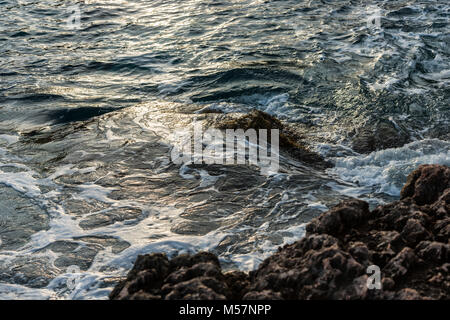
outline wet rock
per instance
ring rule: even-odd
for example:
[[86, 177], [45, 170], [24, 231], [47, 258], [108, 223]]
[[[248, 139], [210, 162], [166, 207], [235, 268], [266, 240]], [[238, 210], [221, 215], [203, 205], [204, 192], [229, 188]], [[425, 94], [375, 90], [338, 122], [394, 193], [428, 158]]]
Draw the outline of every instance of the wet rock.
[[137, 219], [142, 214], [141, 210], [134, 208], [121, 208], [117, 209], [108, 210], [103, 212], [90, 215], [79, 223], [80, 227], [86, 230], [93, 229], [113, 224], [117, 222], [121, 222], [127, 220]]
[[57, 275], [61, 273], [60, 269], [53, 265], [53, 262], [51, 258], [43, 256], [26, 254], [26, 255], [17, 257], [6, 263], [0, 264], [0, 282], [5, 283], [13, 283], [33, 288], [41, 288], [47, 286]]
[[280, 293], [271, 291], [272, 290], [265, 290], [258, 292], [252, 291], [247, 293], [243, 298], [243, 300], [282, 300], [282, 297]]
[[280, 149], [285, 151], [293, 157], [303, 162], [305, 162], [317, 168], [328, 168], [332, 166], [331, 162], [326, 161], [322, 156], [308, 149], [306, 145], [302, 142], [302, 138], [300, 135], [276, 118], [264, 112], [254, 109], [249, 114], [236, 118], [226, 119], [212, 125], [219, 129], [244, 129], [242, 130], [254, 129], [257, 131], [260, 129], [268, 129], [266, 130], [276, 129], [280, 130], [279, 135], [279, 143]]
[[341, 234], [346, 231], [362, 222], [364, 218], [370, 214], [367, 202], [359, 200], [353, 199], [351, 200], [345, 201], [319, 216], [318, 218], [313, 219], [306, 229], [308, 232], [315, 233], [326, 233], [332, 235]]
[[419, 205], [430, 204], [436, 201], [438, 197], [442, 195], [444, 190], [450, 188], [450, 171], [447, 166], [433, 165], [422, 165], [409, 175], [406, 183], [402, 189], [401, 194], [401, 199], [410, 198]]
[[423, 300], [423, 299], [417, 291], [413, 289], [409, 288], [406, 288], [399, 291], [396, 296], [396, 299], [401, 300]]
[[[210, 253], [205, 252], [201, 252], [193, 256], [189, 255], [179, 255], [170, 260], [163, 254], [156, 254], [142, 255], [138, 257], [133, 268], [129, 273], [126, 279], [119, 283], [110, 294], [110, 299], [166, 299], [170, 300], [175, 299], [205, 300], [216, 299], [229, 299], [243, 296], [242, 287], [236, 285], [236, 283], [246, 284], [246, 278], [243, 274], [223, 275], [220, 264], [216, 256]], [[233, 283], [232, 279], [240, 279], [240, 282]]]
[[204, 235], [220, 227], [220, 223], [216, 223], [213, 221], [184, 221], [177, 224], [171, 228], [171, 232], [178, 234], [185, 235]]
[[[180, 255], [169, 261], [165, 255], [154, 254], [140, 257], [126, 279], [113, 290], [110, 297], [114, 299], [264, 299], [394, 299], [409, 300], [450, 298], [450, 244], [449, 239], [450, 213], [450, 167], [424, 164], [411, 174], [402, 192], [402, 200], [378, 207], [370, 212], [367, 203], [356, 199], [345, 201], [310, 222], [306, 236], [297, 242], [283, 247], [262, 262], [258, 268], [248, 274], [236, 271], [223, 274], [216, 256], [210, 253], [200, 253], [194, 256]], [[372, 288], [367, 285], [373, 282], [371, 270], [379, 269], [380, 273], [381, 288]]]
[[448, 124], [442, 123], [437, 123], [432, 126], [427, 133], [427, 137], [431, 138], [435, 138], [439, 139], [443, 141], [450, 141], [450, 133], [448, 129]]
[[359, 130], [359, 132], [353, 137], [352, 144], [353, 150], [359, 153], [368, 153], [379, 150], [400, 147], [411, 141], [407, 132], [390, 121], [388, 120], [379, 120], [376, 124], [368, 125]]
[[406, 244], [413, 246], [417, 244], [418, 242], [422, 240], [431, 238], [431, 235], [429, 233], [422, 225], [417, 219], [408, 219], [407, 223], [406, 224], [401, 233], [401, 235], [403, 238]]
[[426, 109], [422, 106], [416, 103], [413, 103], [409, 105], [409, 113], [415, 116], [422, 116], [426, 114]]
[[392, 259], [388, 262], [384, 270], [395, 280], [402, 277], [406, 275], [410, 268], [417, 262], [417, 258], [414, 252], [411, 248], [406, 247]]
[[127, 242], [114, 237], [106, 236], [80, 236], [82, 237], [77, 237], [73, 239], [75, 240], [79, 240], [87, 243], [91, 243], [100, 245], [103, 249], [109, 247], [111, 247], [112, 253], [116, 254], [121, 252], [130, 246], [131, 245]]
[[72, 251], [66, 251], [56, 259], [55, 258], [54, 265], [62, 270], [66, 270], [69, 267], [73, 265], [79, 266], [81, 270], [87, 270], [91, 266], [94, 259], [98, 252], [98, 247], [92, 246], [79, 246], [76, 250]]

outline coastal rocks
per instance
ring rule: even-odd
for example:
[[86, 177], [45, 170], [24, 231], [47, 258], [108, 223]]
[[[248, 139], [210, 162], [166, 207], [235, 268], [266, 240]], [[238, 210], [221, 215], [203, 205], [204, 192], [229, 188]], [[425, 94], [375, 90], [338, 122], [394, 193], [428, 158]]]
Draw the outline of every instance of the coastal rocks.
[[[366, 202], [354, 199], [345, 201], [308, 223], [306, 236], [295, 243], [279, 248], [277, 252], [262, 262], [259, 267], [248, 275], [241, 272], [223, 273], [216, 256], [203, 252], [193, 256], [184, 255], [176, 257], [169, 261], [165, 255], [157, 254], [139, 256], [134, 267], [123, 282], [116, 287], [111, 294], [111, 299], [139, 299], [143, 298], [180, 299], [371, 299], [398, 299], [405, 300], [428, 299], [450, 299], [450, 167], [437, 165], [423, 165], [410, 174], [401, 194], [401, 200], [370, 210]], [[379, 288], [368, 286], [373, 282], [372, 273], [368, 270], [379, 270]]]
[[368, 204], [363, 201], [354, 199], [356, 200], [350, 200], [339, 204], [330, 210], [322, 214], [316, 219], [312, 220], [310, 224], [307, 225], [307, 231], [311, 233], [323, 233], [333, 235], [338, 235], [347, 231], [361, 222], [370, 214]]
[[[284, 248], [263, 262], [258, 269], [252, 276], [252, 283], [248, 295], [252, 296], [254, 291], [258, 292], [267, 290], [280, 295], [284, 299], [343, 299], [347, 297], [355, 297], [366, 295], [364, 287], [359, 288], [359, 283], [364, 282], [364, 267], [354, 259], [351, 255], [340, 248], [337, 238], [324, 234], [311, 236]], [[339, 290], [341, 286], [344, 290]]]
[[352, 143], [352, 149], [357, 152], [364, 154], [383, 149], [400, 147], [411, 141], [407, 132], [390, 121], [386, 120], [379, 120], [376, 124], [363, 127], [353, 138]]
[[158, 253], [154, 254], [138, 256], [135, 264], [133, 268], [129, 273], [126, 280], [117, 285], [110, 295], [110, 299], [129, 299], [133, 300], [138, 299], [188, 299], [209, 300], [238, 299], [242, 298], [243, 292], [248, 285], [248, 279], [247, 275], [241, 272], [234, 272], [223, 274], [221, 270], [220, 264], [216, 256], [210, 253], [201, 252], [193, 256], [187, 255], [180, 255], [169, 261], [166, 255]]
[[[406, 183], [401, 192], [401, 199], [411, 197], [413, 201], [420, 205], [430, 204], [436, 201], [438, 197], [442, 194], [444, 190], [450, 188], [450, 171], [447, 167], [436, 165], [423, 165], [409, 175]], [[448, 193], [445, 197], [449, 198]]]

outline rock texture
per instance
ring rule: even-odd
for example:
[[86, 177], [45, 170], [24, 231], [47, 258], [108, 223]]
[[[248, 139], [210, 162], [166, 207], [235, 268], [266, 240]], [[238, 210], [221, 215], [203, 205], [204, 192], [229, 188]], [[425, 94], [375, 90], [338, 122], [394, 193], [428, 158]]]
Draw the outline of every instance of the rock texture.
[[245, 289], [249, 286], [248, 276], [241, 272], [232, 272], [223, 274], [218, 260], [216, 256], [210, 253], [205, 252], [201, 252], [193, 256], [187, 255], [181, 255], [169, 260], [165, 254], [158, 253], [138, 256], [133, 268], [129, 273], [126, 279], [116, 286], [110, 295], [110, 299], [130, 299], [134, 300], [151, 299], [196, 299], [200, 300], [219, 299], [241, 299]]
[[352, 138], [352, 147], [354, 151], [364, 154], [379, 150], [387, 149], [388, 148], [401, 147], [410, 141], [410, 137], [405, 129], [399, 127], [389, 120], [379, 120], [377, 123], [365, 126]]
[[[436, 165], [423, 165], [410, 174], [402, 191], [400, 200], [370, 211], [366, 202], [354, 199], [343, 202], [309, 223], [306, 236], [293, 244], [285, 246], [262, 263], [258, 269], [247, 274], [240, 272], [223, 273], [216, 256], [209, 253], [200, 253], [193, 256], [182, 255], [169, 260], [164, 254], [154, 254], [139, 256], [127, 279], [118, 285], [109, 296], [113, 299], [400, 299], [404, 300], [419, 299], [450, 299], [450, 167]], [[368, 274], [367, 268], [375, 264], [381, 271], [381, 289], [369, 289], [367, 284], [372, 273]]]

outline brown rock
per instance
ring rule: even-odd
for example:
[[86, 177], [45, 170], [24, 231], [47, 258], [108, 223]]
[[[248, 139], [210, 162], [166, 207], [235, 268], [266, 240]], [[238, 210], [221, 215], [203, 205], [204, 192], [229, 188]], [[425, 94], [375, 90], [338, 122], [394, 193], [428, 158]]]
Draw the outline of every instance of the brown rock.
[[417, 255], [425, 260], [430, 261], [441, 262], [445, 262], [450, 261], [450, 245], [439, 242], [423, 241], [418, 244], [416, 248]]
[[413, 265], [417, 262], [417, 258], [414, 252], [411, 248], [405, 247], [401, 252], [396, 255], [393, 259], [389, 261], [384, 269], [385, 272], [389, 275], [395, 280], [404, 276]]
[[423, 300], [423, 299], [417, 291], [413, 289], [409, 288], [406, 288], [399, 291], [396, 297], [399, 300]]
[[307, 231], [311, 233], [326, 233], [332, 235], [338, 235], [361, 223], [365, 217], [369, 215], [368, 204], [363, 201], [354, 199], [345, 201], [333, 208], [329, 211], [324, 213], [317, 218], [313, 219], [307, 226]]
[[430, 239], [431, 237], [430, 233], [424, 228], [420, 222], [416, 219], [410, 218], [412, 219], [408, 219], [406, 224], [401, 233], [401, 235], [407, 245], [414, 246], [420, 241], [423, 240]]
[[409, 136], [405, 130], [398, 128], [393, 122], [386, 120], [379, 120], [377, 123], [365, 126], [354, 136], [352, 143], [352, 149], [359, 153], [368, 153], [379, 150], [396, 147], [400, 147], [409, 142], [410, 140]]
[[264, 290], [262, 291], [252, 291], [247, 293], [243, 298], [243, 300], [283, 300], [280, 293], [271, 291], [272, 290]]
[[413, 201], [420, 205], [430, 204], [437, 200], [442, 194], [444, 190], [450, 188], [450, 168], [446, 166], [434, 165], [422, 165], [409, 175], [406, 183], [401, 192], [401, 199], [411, 197]]
[[227, 289], [223, 283], [214, 278], [208, 277], [198, 277], [184, 282], [178, 283], [174, 286], [168, 285], [163, 286], [162, 291], [164, 296], [166, 300], [226, 300], [226, 293]]

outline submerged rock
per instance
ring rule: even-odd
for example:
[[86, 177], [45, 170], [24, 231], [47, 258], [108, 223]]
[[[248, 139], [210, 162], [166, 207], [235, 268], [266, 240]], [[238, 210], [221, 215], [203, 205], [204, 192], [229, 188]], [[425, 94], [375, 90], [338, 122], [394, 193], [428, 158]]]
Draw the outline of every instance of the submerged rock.
[[[258, 269], [248, 275], [242, 272], [223, 273], [216, 256], [209, 253], [200, 253], [193, 256], [182, 255], [169, 260], [164, 254], [152, 254], [138, 257], [134, 267], [125, 279], [111, 292], [110, 299], [349, 299], [450, 299], [450, 167], [437, 165], [422, 165], [409, 176], [401, 194], [401, 200], [382, 206], [370, 211], [366, 202], [354, 199], [345, 201], [308, 223], [306, 236], [295, 243], [279, 248], [277, 252], [261, 263]], [[379, 270], [379, 287], [372, 288], [372, 270]]]
[[277, 129], [280, 131], [279, 138], [279, 143], [280, 149], [285, 151], [293, 157], [299, 160], [319, 168], [328, 168], [332, 166], [331, 162], [326, 161], [322, 156], [308, 149], [306, 145], [302, 143], [302, 137], [278, 119], [264, 112], [254, 109], [249, 114], [236, 118], [223, 120], [213, 125], [219, 129], [242, 129], [244, 130], [253, 129], [257, 130], [262, 129], [272, 130], [270, 129]]
[[390, 121], [385, 120], [381, 120], [376, 123], [377, 124], [364, 126], [353, 138], [352, 145], [353, 150], [359, 153], [369, 153], [375, 151], [391, 148], [401, 147], [411, 141], [407, 132]]

